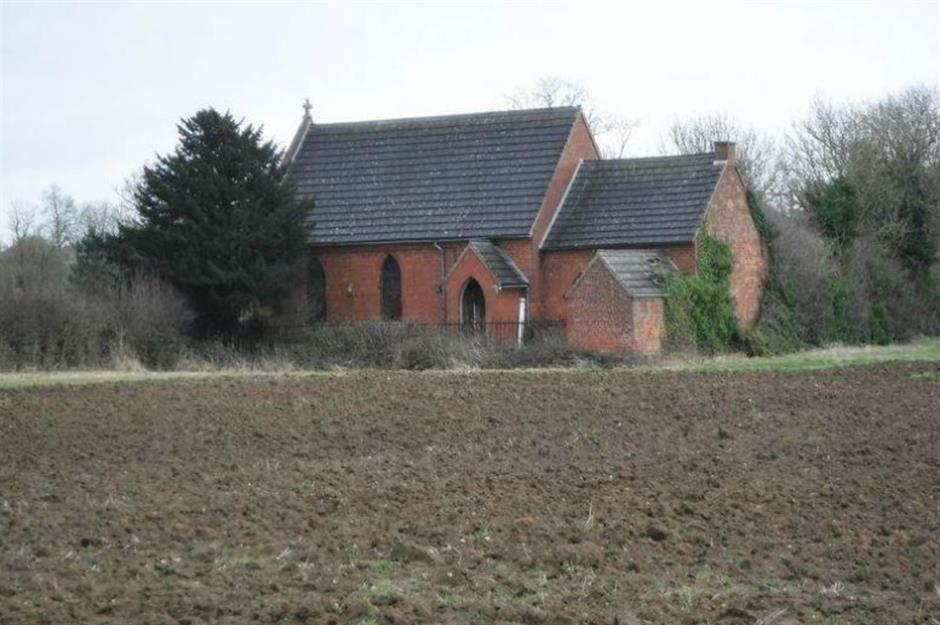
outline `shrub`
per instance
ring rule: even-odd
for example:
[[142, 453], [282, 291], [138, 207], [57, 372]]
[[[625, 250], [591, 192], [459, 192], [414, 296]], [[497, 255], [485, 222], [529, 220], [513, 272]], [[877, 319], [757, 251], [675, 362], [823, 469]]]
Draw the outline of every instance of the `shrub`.
[[372, 367], [403, 369], [442, 369], [458, 367], [505, 368], [520, 368], [569, 365], [587, 363], [605, 365], [622, 360], [613, 356], [603, 356], [570, 347], [560, 334], [549, 332], [536, 333], [521, 346], [488, 341], [484, 338], [440, 329], [435, 327], [391, 322], [369, 322], [353, 325], [325, 325], [315, 328], [310, 334], [308, 341], [310, 347], [309, 362], [322, 366]]
[[884, 341], [884, 333], [887, 333], [887, 340], [909, 340], [915, 336], [936, 331], [932, 326], [929, 299], [925, 297], [916, 277], [902, 265], [900, 260], [892, 256], [888, 248], [873, 237], [859, 237], [847, 252], [846, 265], [846, 276], [857, 293], [853, 303], [853, 319], [858, 326], [857, 332], [861, 340]]
[[144, 364], [154, 367], [172, 367], [183, 343], [185, 326], [190, 317], [184, 303], [171, 289], [152, 278], [139, 276], [127, 284], [93, 295], [76, 288], [60, 284], [36, 286], [21, 290], [8, 287], [0, 296], [0, 367], [8, 369], [34, 368], [78, 368], [110, 366], [115, 358], [139, 358]]
[[92, 366], [99, 364], [108, 357], [103, 341], [108, 325], [108, 309], [99, 303], [62, 287], [34, 287], [22, 292], [8, 292], [2, 295], [4, 305], [0, 307], [0, 343], [4, 344], [5, 359], [9, 368], [17, 369], [27, 367], [54, 368]]
[[593, 353], [569, 346], [558, 332], [539, 332], [521, 346], [490, 341], [484, 338], [434, 327], [396, 322], [365, 322], [345, 325], [325, 324], [275, 340], [263, 339], [246, 344], [229, 341], [215, 341], [196, 343], [183, 350], [180, 366], [187, 369], [222, 368], [287, 368], [297, 366], [309, 368], [343, 367], [422, 370], [427, 369], [476, 368], [528, 368], [578, 365], [609, 366], [625, 362], [621, 357]]
[[[773, 298], [763, 306], [760, 327], [765, 325], [765, 312], [769, 309], [774, 311], [774, 320], [779, 329], [792, 329], [793, 323], [781, 319], [785, 315], [793, 315], [801, 342], [821, 343], [825, 331], [823, 317], [827, 295], [827, 282], [836, 272], [836, 266], [828, 245], [803, 212], [773, 212], [768, 215], [772, 221], [777, 235], [769, 247], [772, 260], [771, 272], [765, 290], [765, 298]], [[768, 326], [767, 331], [773, 332], [774, 328]]]
[[[424, 329], [416, 325], [393, 322], [365, 322], [360, 324], [315, 326], [310, 334], [308, 344], [311, 350], [311, 358], [316, 362], [338, 366], [390, 367], [404, 359], [414, 366], [419, 367], [421, 358], [425, 358], [427, 362], [440, 362], [446, 349], [443, 339], [433, 346], [430, 338], [423, 336]], [[419, 358], [419, 351], [424, 353]]]
[[856, 337], [853, 326], [850, 322], [849, 315], [849, 301], [852, 294], [852, 290], [846, 279], [836, 276], [825, 281], [825, 306], [823, 310], [824, 329], [823, 342], [834, 342], [845, 343], [854, 341]]
[[891, 342], [892, 334], [889, 315], [886, 305], [879, 302], [872, 305], [870, 312], [869, 323], [869, 341], [876, 344], [882, 345], [886, 345]]
[[129, 281], [120, 283], [111, 292], [109, 298], [113, 307], [115, 319], [113, 329], [117, 343], [113, 349], [129, 349], [146, 366], [158, 368], [170, 368], [174, 366], [184, 344], [186, 332], [193, 316], [182, 295], [167, 284], [148, 274], [139, 274]]
[[499, 368], [504, 369], [554, 367], [590, 366], [608, 367], [627, 362], [621, 356], [589, 351], [573, 347], [567, 343], [563, 336], [548, 334], [540, 339], [527, 343], [520, 347], [510, 346], [490, 345], [483, 352], [483, 358], [479, 365], [483, 368]]
[[781, 354], [796, 351], [805, 346], [802, 329], [795, 308], [795, 289], [774, 287], [768, 285], [761, 303], [760, 323], [755, 327], [745, 332], [745, 348], [748, 354], [756, 356]]

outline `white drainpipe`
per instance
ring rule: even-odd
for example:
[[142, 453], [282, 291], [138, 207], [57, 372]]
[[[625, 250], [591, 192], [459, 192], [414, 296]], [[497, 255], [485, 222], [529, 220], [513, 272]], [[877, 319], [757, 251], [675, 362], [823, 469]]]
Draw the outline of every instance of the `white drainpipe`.
[[527, 312], [527, 299], [525, 295], [520, 297], [519, 304], [518, 322], [517, 329], [517, 345], [522, 346], [524, 335], [524, 330]]

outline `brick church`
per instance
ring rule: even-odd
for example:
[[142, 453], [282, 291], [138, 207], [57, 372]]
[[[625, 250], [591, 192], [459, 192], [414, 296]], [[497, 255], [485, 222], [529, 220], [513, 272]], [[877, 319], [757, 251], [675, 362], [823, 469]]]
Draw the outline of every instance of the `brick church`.
[[756, 322], [767, 260], [746, 202], [745, 187], [735, 166], [734, 143], [715, 143], [715, 152], [665, 157], [603, 160], [580, 109], [571, 107], [348, 123], [315, 124], [306, 105], [304, 119], [285, 157], [298, 194], [315, 202], [309, 225], [311, 251], [305, 294], [310, 320], [342, 323], [382, 319], [427, 324], [460, 324], [483, 331], [494, 322], [522, 322], [541, 319], [562, 320], [569, 342], [585, 348], [639, 355], [659, 352], [664, 334], [662, 270], [696, 271], [696, 236], [702, 227], [731, 247], [735, 260], [731, 281], [738, 317], [746, 327]]

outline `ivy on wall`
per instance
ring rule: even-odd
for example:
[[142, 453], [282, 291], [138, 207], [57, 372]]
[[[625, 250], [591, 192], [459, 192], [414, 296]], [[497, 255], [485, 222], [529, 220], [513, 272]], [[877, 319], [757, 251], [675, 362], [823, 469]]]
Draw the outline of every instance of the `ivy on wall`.
[[723, 351], [741, 341], [741, 334], [735, 314], [730, 279], [734, 261], [730, 248], [722, 242], [712, 237], [702, 227], [697, 238], [697, 274], [668, 273], [664, 276], [666, 337], [667, 345], [674, 349], [693, 349], [710, 353]]

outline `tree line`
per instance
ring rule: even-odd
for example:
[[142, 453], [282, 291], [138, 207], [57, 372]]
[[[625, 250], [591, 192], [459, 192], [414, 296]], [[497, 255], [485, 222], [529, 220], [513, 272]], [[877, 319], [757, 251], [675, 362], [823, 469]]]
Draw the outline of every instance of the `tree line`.
[[940, 97], [936, 89], [914, 87], [869, 103], [838, 105], [817, 100], [779, 144], [757, 139], [744, 143], [746, 160], [742, 163], [752, 183], [751, 203], [770, 251], [772, 272], [763, 304], [758, 338], [771, 350], [792, 349], [804, 344], [849, 343], [886, 343], [940, 331]]
[[[0, 249], [0, 366], [70, 366], [94, 363], [128, 351], [148, 364], [167, 366], [178, 347], [187, 340], [262, 332], [284, 314], [285, 301], [303, 276], [304, 240], [311, 203], [298, 201], [285, 171], [281, 150], [255, 126], [209, 108], [179, 122], [179, 144], [127, 182], [120, 203], [79, 205], [57, 186], [45, 192], [39, 210], [16, 204], [11, 213], [12, 243]], [[725, 304], [713, 320], [699, 310], [687, 335], [711, 337], [690, 346], [711, 351], [741, 347], [756, 353], [777, 352], [830, 343], [884, 343], [940, 331], [940, 97], [936, 89], [913, 87], [869, 103], [837, 105], [817, 100], [781, 139], [743, 125], [723, 114], [676, 121], [663, 136], [662, 153], [710, 152], [715, 139], [732, 140], [738, 144], [738, 167], [748, 187], [748, 203], [772, 261], [758, 328], [746, 333], [727, 327], [727, 297], [708, 298]], [[624, 155], [636, 120], [599, 114], [583, 87], [548, 77], [509, 98], [511, 107], [582, 105], [607, 158]]]
[[16, 206], [11, 219], [12, 243], [0, 255], [0, 366], [72, 366], [105, 362], [116, 354], [128, 354], [150, 366], [170, 366], [181, 345], [188, 339], [226, 338], [257, 331], [278, 314], [292, 288], [301, 278], [309, 203], [297, 200], [284, 168], [281, 150], [255, 126], [208, 108], [179, 123], [179, 143], [172, 153], [160, 156], [125, 187], [123, 204], [79, 206], [55, 186], [44, 195], [41, 211]]

